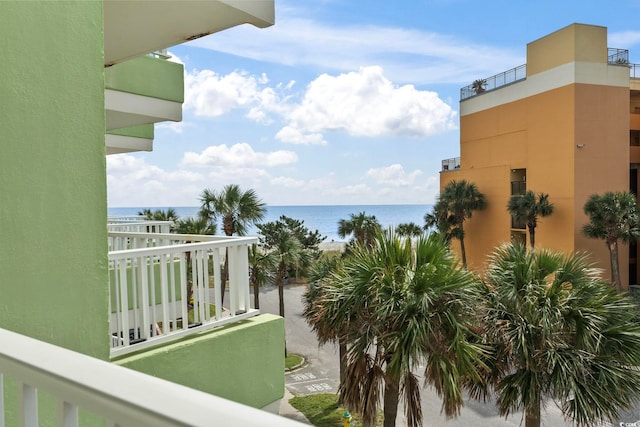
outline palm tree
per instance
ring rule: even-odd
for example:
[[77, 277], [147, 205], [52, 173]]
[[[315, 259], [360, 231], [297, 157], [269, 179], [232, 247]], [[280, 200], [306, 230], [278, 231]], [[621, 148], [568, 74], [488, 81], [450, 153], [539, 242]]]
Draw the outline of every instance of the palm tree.
[[[176, 211], [172, 208], [168, 208], [166, 211], [158, 209], [154, 211], [150, 209], [146, 208], [141, 211], [137, 212], [139, 216], [144, 216], [146, 220], [153, 221], [170, 221], [174, 223], [170, 227], [171, 231], [175, 225], [175, 222], [179, 220], [179, 217]], [[147, 232], [154, 232], [158, 231], [162, 228], [156, 225], [146, 226]]]
[[210, 222], [205, 218], [192, 218], [191, 217], [184, 219], [179, 219], [174, 225], [172, 231], [179, 234], [211, 235], [215, 235], [217, 231], [216, 224]]
[[263, 219], [266, 212], [265, 204], [260, 200], [255, 191], [250, 189], [243, 192], [237, 184], [231, 184], [226, 186], [218, 193], [209, 189], [202, 190], [201, 199], [201, 207], [200, 216], [213, 220], [221, 220], [223, 232], [227, 236], [237, 235], [241, 236], [246, 235], [249, 226]]
[[316, 294], [317, 304], [324, 311], [322, 328], [339, 333], [348, 345], [348, 360], [345, 378], [340, 388], [345, 405], [362, 414], [365, 427], [373, 425], [382, 398], [385, 427], [394, 427], [399, 401], [404, 402], [409, 427], [422, 426], [422, 413], [420, 403], [420, 384], [414, 373], [419, 364], [426, 363], [424, 377], [437, 391], [443, 400], [443, 411], [450, 416], [457, 415], [462, 404], [461, 381], [464, 375], [474, 375], [481, 350], [466, 339], [470, 333], [468, 320], [474, 297], [474, 275], [458, 266], [444, 241], [436, 235], [422, 236], [412, 245], [411, 239], [399, 239], [391, 229], [377, 234], [370, 249], [360, 244], [355, 247], [352, 255], [344, 259], [341, 267], [327, 278], [321, 291]]
[[358, 214], [350, 214], [350, 219], [340, 219], [338, 223], [338, 236], [341, 238], [345, 238], [350, 235], [353, 235], [353, 241], [359, 245], [372, 246], [376, 233], [380, 230], [381, 226], [374, 215], [367, 215], [364, 211]]
[[305, 261], [305, 252], [303, 246], [291, 231], [287, 229], [283, 229], [275, 238], [275, 240], [270, 248], [273, 252], [276, 259], [276, 263], [275, 280], [278, 286], [279, 304], [279, 315], [285, 317], [284, 292], [285, 281], [288, 282], [289, 271], [294, 269]]
[[541, 405], [544, 399], [552, 398], [557, 402], [565, 417], [573, 419], [578, 426], [593, 426], [605, 421], [613, 421], [620, 409], [628, 407], [640, 390], [640, 370], [634, 368], [640, 364], [640, 326], [632, 321], [635, 312], [633, 303], [627, 296], [618, 293], [605, 284], [583, 254], [566, 255], [548, 250], [527, 251], [524, 245], [507, 244], [497, 249], [490, 258], [485, 280], [481, 285], [483, 341], [494, 351], [484, 375], [495, 394], [500, 415], [506, 416], [515, 411], [524, 410], [526, 427], [539, 427], [541, 422]]
[[143, 216], [148, 220], [163, 221], [176, 221], [180, 218], [174, 208], [169, 208], [165, 211], [166, 210], [157, 210], [153, 211], [148, 208], [138, 212], [138, 215]]
[[424, 229], [428, 230], [431, 228], [435, 228], [435, 232], [443, 238], [447, 244], [453, 239], [452, 228], [452, 223], [451, 225], [452, 218], [446, 208], [443, 204], [437, 204], [432, 207], [432, 212], [429, 212], [424, 215], [424, 220], [425, 222]]
[[[201, 197], [201, 208], [199, 216], [206, 219], [210, 222], [221, 220], [223, 232], [227, 236], [238, 235], [242, 236], [246, 234], [250, 225], [254, 224], [262, 219], [266, 212], [265, 204], [259, 199], [255, 191], [251, 189], [242, 191], [238, 185], [231, 184], [226, 186], [218, 193], [208, 189], [203, 190]], [[229, 257], [227, 248], [222, 277], [223, 283], [227, 282], [229, 275]], [[222, 299], [224, 299], [225, 286], [221, 286]]]
[[424, 232], [423, 228], [416, 224], [412, 222], [408, 223], [403, 223], [399, 224], [396, 228], [396, 232], [399, 236], [408, 237], [417, 237], [421, 236]]
[[466, 253], [464, 241], [465, 233], [463, 227], [465, 220], [472, 217], [473, 211], [483, 209], [487, 206], [484, 196], [478, 189], [476, 185], [465, 180], [455, 181], [455, 180], [448, 183], [444, 188], [433, 209], [434, 214], [425, 216], [426, 226], [429, 227], [435, 225], [440, 233], [448, 239], [452, 237], [456, 238], [460, 241], [462, 262], [465, 269], [467, 265]]
[[530, 243], [532, 250], [535, 245], [535, 231], [538, 221], [538, 217], [545, 217], [551, 215], [554, 208], [553, 204], [549, 202], [548, 194], [542, 193], [537, 194], [530, 190], [523, 195], [512, 195], [508, 202], [507, 209], [512, 216], [517, 221], [525, 221], [529, 232]]
[[[337, 343], [339, 351], [339, 375], [340, 385], [344, 384], [347, 362], [347, 344], [344, 334], [340, 334], [346, 326], [342, 324], [337, 330], [335, 323], [330, 321], [332, 314], [327, 312], [328, 305], [324, 303], [327, 296], [325, 293], [325, 282], [329, 276], [339, 269], [342, 258], [338, 256], [324, 256], [313, 266], [309, 279], [309, 284], [302, 298], [303, 302], [303, 316], [312, 329], [316, 334], [319, 344], [323, 345], [330, 342]], [[343, 403], [341, 393], [339, 393], [339, 403]]]
[[305, 273], [320, 256], [319, 244], [325, 239], [317, 230], [312, 232], [304, 225], [304, 221], [296, 220], [283, 215], [278, 220], [257, 225], [261, 235], [260, 240], [267, 251], [273, 252], [276, 262], [275, 280], [278, 286], [279, 294], [280, 315], [284, 317], [284, 284], [288, 279], [290, 271], [296, 274], [300, 272]]
[[250, 268], [250, 283], [253, 288], [254, 296], [254, 308], [259, 310], [259, 288], [273, 279], [273, 273], [276, 268], [277, 260], [274, 252], [265, 251], [261, 250], [257, 244], [253, 244], [249, 249], [248, 255]]
[[584, 225], [582, 230], [584, 235], [590, 238], [604, 239], [610, 254], [611, 278], [612, 282], [618, 291], [622, 291], [618, 254], [618, 240], [627, 243], [633, 239], [637, 239], [640, 233], [640, 225], [637, 208], [636, 197], [628, 192], [607, 192], [602, 195], [592, 194], [584, 205], [584, 212], [589, 216], [590, 222]]

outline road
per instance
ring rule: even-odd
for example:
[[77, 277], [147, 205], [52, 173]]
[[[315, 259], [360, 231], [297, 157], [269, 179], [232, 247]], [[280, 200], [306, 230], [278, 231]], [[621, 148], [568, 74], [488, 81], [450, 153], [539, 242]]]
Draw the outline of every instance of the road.
[[[338, 353], [337, 346], [329, 344], [319, 346], [316, 338], [302, 316], [303, 307], [301, 298], [306, 286], [292, 284], [285, 287], [285, 331], [288, 351], [305, 356], [306, 362], [304, 367], [286, 375], [285, 384], [288, 390], [295, 395], [303, 395], [317, 393], [337, 393], [339, 381]], [[467, 400], [458, 418], [448, 420], [440, 412], [441, 400], [430, 386], [422, 390], [423, 427], [512, 427], [525, 426], [521, 413], [512, 414], [507, 420], [499, 416], [494, 405], [490, 402], [486, 403], [474, 400]], [[549, 402], [543, 411], [542, 422], [543, 427], [566, 427], [574, 425], [564, 421], [559, 409], [553, 402]], [[278, 294], [276, 286], [265, 286], [260, 293], [261, 312], [278, 314]], [[619, 421], [630, 423], [640, 420], [640, 408], [624, 414]], [[408, 425], [400, 407], [396, 426], [401, 427]]]

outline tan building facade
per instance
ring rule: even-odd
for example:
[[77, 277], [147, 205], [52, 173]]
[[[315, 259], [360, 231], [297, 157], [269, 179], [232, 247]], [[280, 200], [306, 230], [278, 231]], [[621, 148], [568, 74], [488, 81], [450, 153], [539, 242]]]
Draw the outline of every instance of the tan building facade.
[[[460, 106], [460, 159], [444, 161], [440, 179], [441, 191], [450, 181], [464, 179], [476, 184], [487, 200], [487, 208], [474, 214], [465, 224], [465, 242], [469, 267], [481, 271], [488, 255], [497, 245], [515, 239], [524, 240], [527, 235], [522, 225], [514, 223], [506, 208], [510, 196], [528, 190], [547, 193], [554, 206], [554, 214], [540, 220], [536, 232], [536, 247], [545, 247], [563, 251], [587, 251], [609, 278], [609, 255], [604, 241], [584, 238], [580, 230], [587, 220], [582, 208], [590, 195], [607, 191], [637, 191], [637, 165], [640, 161], [640, 93], [640, 81], [630, 77], [636, 70], [628, 63], [628, 51], [607, 48], [607, 28], [598, 26], [573, 24], [528, 44], [526, 65], [486, 79], [486, 89], [463, 88]], [[620, 246], [620, 262], [623, 284], [637, 284], [636, 246]]]

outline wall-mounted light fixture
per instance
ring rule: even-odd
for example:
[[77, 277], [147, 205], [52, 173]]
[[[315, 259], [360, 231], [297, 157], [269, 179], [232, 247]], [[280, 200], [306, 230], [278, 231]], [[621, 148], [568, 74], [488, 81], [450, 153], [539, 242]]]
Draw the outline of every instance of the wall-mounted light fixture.
[[585, 146], [585, 144], [577, 144], [576, 147], [579, 148], [584, 148]]

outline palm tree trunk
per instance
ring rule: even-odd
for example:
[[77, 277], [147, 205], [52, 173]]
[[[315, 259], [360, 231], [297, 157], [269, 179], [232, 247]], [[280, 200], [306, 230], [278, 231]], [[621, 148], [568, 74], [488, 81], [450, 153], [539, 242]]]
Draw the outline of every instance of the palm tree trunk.
[[622, 288], [620, 276], [620, 272], [618, 254], [618, 249], [617, 240], [610, 242], [608, 244], [610, 254], [610, 258], [612, 278], [612, 283], [616, 288], [617, 292], [622, 292]]
[[399, 380], [394, 378], [386, 377], [385, 381], [383, 409], [384, 418], [383, 427], [395, 427], [397, 415], [399, 399]]
[[280, 267], [277, 274], [276, 278], [278, 285], [279, 307], [279, 314], [281, 317], [285, 317], [284, 294], [284, 280], [285, 274], [281, 271], [283, 267]]
[[460, 240], [461, 252], [463, 267], [466, 269], [467, 266], [466, 253], [464, 241], [464, 237], [462, 235], [459, 240]]
[[223, 267], [222, 275], [221, 282], [222, 280], [221, 289], [221, 303], [224, 303], [224, 299], [227, 281], [229, 280], [229, 250], [230, 249], [226, 248], [225, 257], [225, 261]]
[[254, 307], [255, 309], [259, 309], [259, 285], [258, 280], [254, 280], [253, 282], [254, 300]]
[[[338, 338], [339, 350], [339, 366], [340, 390], [341, 390], [345, 380], [346, 375], [347, 359], [347, 349], [346, 340], [341, 337]], [[342, 404], [343, 402], [342, 393], [339, 393], [338, 399], [338, 403]]]
[[529, 233], [531, 249], [534, 249], [535, 245], [535, 227], [533, 227], [529, 226]]
[[540, 401], [539, 398], [534, 406], [535, 407], [525, 410], [525, 427], [540, 427], [541, 423]]

